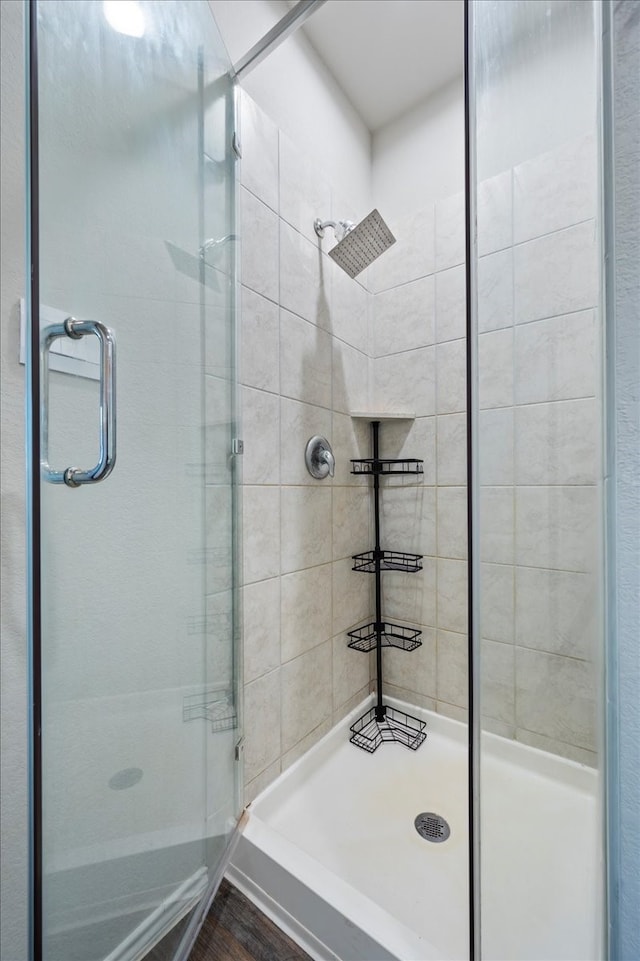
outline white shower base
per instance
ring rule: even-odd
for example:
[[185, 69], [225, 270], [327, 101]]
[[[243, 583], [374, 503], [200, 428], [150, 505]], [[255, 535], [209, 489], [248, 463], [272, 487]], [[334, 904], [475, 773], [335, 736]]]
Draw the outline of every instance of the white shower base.
[[[391, 704], [427, 720], [428, 739], [415, 753], [397, 744], [383, 744], [372, 756], [348, 743], [349, 726], [370, 704], [366, 701], [256, 799], [228, 876], [314, 958], [347, 961], [429, 961], [468, 958], [467, 729], [462, 723], [388, 699]], [[489, 733], [483, 736], [482, 783], [482, 915], [483, 959], [585, 960], [601, 958], [597, 781], [596, 771]], [[429, 811], [444, 815], [452, 830], [449, 840], [439, 845], [423, 840], [413, 827], [416, 814]]]

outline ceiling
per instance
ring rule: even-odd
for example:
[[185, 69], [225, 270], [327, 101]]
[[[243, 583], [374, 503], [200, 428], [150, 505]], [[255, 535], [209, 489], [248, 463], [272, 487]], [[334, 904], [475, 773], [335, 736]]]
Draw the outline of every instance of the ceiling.
[[328, 0], [325, 4], [307, 20], [302, 29], [372, 133], [405, 113], [440, 87], [463, 72], [463, 0]]

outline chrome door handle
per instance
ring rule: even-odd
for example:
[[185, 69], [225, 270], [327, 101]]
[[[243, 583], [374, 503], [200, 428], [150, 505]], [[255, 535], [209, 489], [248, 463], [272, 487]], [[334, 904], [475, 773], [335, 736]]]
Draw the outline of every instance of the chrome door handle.
[[[73, 488], [86, 484], [96, 483], [108, 477], [116, 463], [116, 345], [114, 332], [99, 321], [79, 320], [69, 316], [64, 322], [48, 326], [42, 330], [40, 351], [42, 396], [41, 413], [41, 466], [44, 479], [50, 483], [57, 484], [63, 483]], [[56, 471], [49, 465], [48, 446], [49, 367], [48, 362], [50, 345], [57, 339], [66, 336], [77, 340], [88, 334], [97, 336], [100, 346], [100, 429], [99, 434], [100, 446], [99, 459], [95, 467], [86, 470], [76, 466]]]

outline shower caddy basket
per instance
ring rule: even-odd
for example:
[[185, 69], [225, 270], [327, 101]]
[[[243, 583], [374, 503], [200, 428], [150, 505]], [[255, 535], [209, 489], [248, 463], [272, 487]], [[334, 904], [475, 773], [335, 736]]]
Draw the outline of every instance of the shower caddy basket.
[[365, 654], [376, 650], [377, 672], [377, 703], [351, 726], [351, 742], [372, 754], [383, 741], [396, 741], [415, 751], [426, 739], [426, 723], [384, 703], [382, 691], [382, 651], [384, 647], [410, 652], [422, 645], [420, 629], [393, 624], [383, 620], [381, 578], [382, 571], [397, 571], [416, 573], [422, 569], [422, 555], [381, 549], [380, 541], [380, 477], [423, 473], [423, 461], [414, 458], [384, 459], [379, 457], [379, 420], [371, 420], [372, 458], [351, 460], [353, 474], [373, 477], [375, 536], [375, 549], [353, 555], [353, 571], [375, 574], [375, 621], [348, 632], [350, 639], [348, 646]]

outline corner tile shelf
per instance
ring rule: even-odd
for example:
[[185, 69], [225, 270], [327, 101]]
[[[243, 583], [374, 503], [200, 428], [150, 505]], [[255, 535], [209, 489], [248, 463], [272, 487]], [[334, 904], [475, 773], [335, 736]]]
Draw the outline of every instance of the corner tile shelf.
[[349, 647], [363, 653], [376, 651], [377, 680], [377, 703], [351, 726], [350, 742], [372, 754], [384, 741], [395, 741], [413, 750], [417, 749], [426, 738], [425, 722], [385, 704], [382, 692], [382, 649], [386, 647], [410, 652], [421, 646], [421, 631], [417, 628], [392, 624], [383, 620], [381, 577], [382, 571], [395, 571], [415, 573], [421, 570], [423, 555], [382, 549], [380, 545], [380, 477], [392, 474], [419, 474], [423, 472], [423, 461], [414, 458], [386, 459], [379, 457], [379, 432], [381, 419], [414, 419], [412, 414], [381, 415], [373, 412], [369, 414], [352, 413], [352, 417], [366, 417], [371, 421], [372, 443], [372, 458], [352, 460], [352, 473], [372, 477], [374, 498], [375, 544], [373, 549], [352, 556], [354, 571], [375, 574], [376, 620], [348, 632]]

